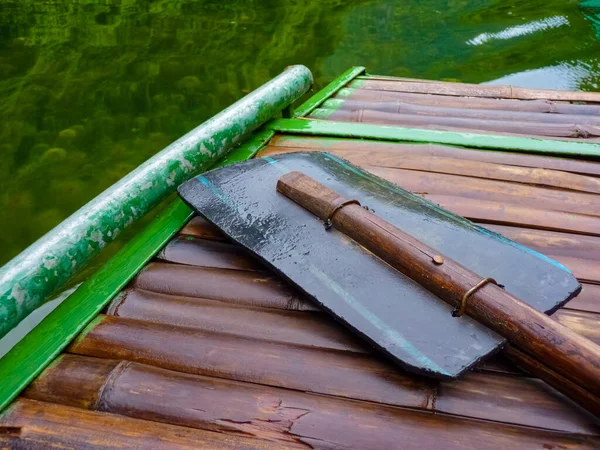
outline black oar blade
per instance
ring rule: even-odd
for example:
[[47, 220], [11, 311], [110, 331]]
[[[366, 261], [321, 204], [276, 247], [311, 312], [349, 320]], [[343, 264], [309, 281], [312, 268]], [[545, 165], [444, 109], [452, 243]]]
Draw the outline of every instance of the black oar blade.
[[356, 166], [329, 154], [312, 152], [288, 154], [258, 159], [212, 171], [189, 181], [179, 188], [180, 195], [201, 214], [296, 285], [334, 317], [408, 370], [439, 378], [454, 378], [483, 358], [500, 349], [504, 342], [501, 337], [467, 317], [454, 318], [451, 313], [452, 308], [427, 290], [391, 267], [336, 230], [325, 231], [322, 222], [298, 205], [276, 191], [277, 180], [286, 172], [299, 170], [348, 198], [355, 199], [368, 206], [379, 216], [484, 277], [492, 277], [512, 293], [537, 309], [547, 312], [554, 310], [578, 293], [579, 283], [566, 268], [540, 254], [475, 225]]

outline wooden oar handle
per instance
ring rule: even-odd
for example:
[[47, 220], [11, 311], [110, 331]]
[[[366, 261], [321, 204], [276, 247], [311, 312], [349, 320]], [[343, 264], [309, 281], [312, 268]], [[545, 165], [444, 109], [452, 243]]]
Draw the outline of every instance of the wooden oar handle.
[[350, 237], [395, 268], [437, 295], [443, 300], [500, 334], [526, 354], [532, 356], [557, 373], [596, 395], [600, 397], [600, 347], [531, 307], [493, 283], [481, 283], [489, 274], [477, 274], [445, 256], [396, 227], [356, 204], [347, 204], [342, 208], [337, 207], [349, 200], [301, 172], [292, 172], [280, 177], [277, 186], [277, 190], [322, 219], [330, 219], [333, 227]]

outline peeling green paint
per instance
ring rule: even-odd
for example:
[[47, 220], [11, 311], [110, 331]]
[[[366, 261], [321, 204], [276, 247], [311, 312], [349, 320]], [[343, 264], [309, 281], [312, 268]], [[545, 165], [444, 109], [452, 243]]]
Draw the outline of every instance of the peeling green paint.
[[331, 115], [332, 114], [336, 111], [335, 109], [331, 109], [317, 108], [309, 115], [310, 118], [324, 120], [328, 120]]
[[355, 89], [351, 88], [342, 88], [344, 89], [340, 89], [337, 93], [337, 97], [351, 97], [355, 91]]
[[345, 102], [345, 100], [334, 98], [330, 99], [329, 99], [322, 104], [321, 108], [332, 110], [336, 110], [342, 107]]
[[266, 128], [277, 132], [304, 135], [368, 139], [398, 142], [432, 143], [454, 145], [482, 149], [500, 150], [529, 153], [539, 153], [550, 155], [580, 157], [595, 159], [600, 158], [600, 144], [592, 143], [554, 140], [512, 136], [503, 136], [462, 132], [443, 131], [376, 125], [372, 124], [300, 119], [278, 119], [267, 123]]
[[350, 83], [349, 88], [358, 89], [362, 88], [366, 80], [362, 79], [358, 79], [360, 80], [354, 80]]
[[121, 231], [143, 216], [175, 190], [179, 184], [212, 165], [237, 143], [243, 140], [253, 131], [308, 91], [312, 84], [312, 75], [305, 66], [292, 66], [280, 75], [245, 97], [170, 145], [80, 209], [0, 269], [0, 338], [4, 335], [80, 269], [107, 244], [113, 240]]

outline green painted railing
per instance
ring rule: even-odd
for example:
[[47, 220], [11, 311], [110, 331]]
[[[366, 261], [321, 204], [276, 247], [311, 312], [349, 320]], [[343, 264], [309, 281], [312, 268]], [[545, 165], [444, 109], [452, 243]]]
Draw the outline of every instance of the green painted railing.
[[265, 132], [270, 131], [278, 133], [347, 138], [354, 139], [366, 139], [382, 141], [401, 142], [429, 143], [459, 146], [487, 150], [495, 150], [530, 153], [537, 153], [547, 155], [595, 159], [600, 159], [600, 144], [595, 142], [563, 141], [548, 139], [452, 131], [421, 129], [363, 123], [342, 122], [327, 120], [328, 112], [319, 113], [311, 115], [310, 120], [290, 119], [278, 119], [270, 121], [265, 127]]
[[248, 137], [250, 133], [288, 106], [309, 90], [312, 84], [312, 75], [305, 66], [292, 66], [278, 76], [173, 143], [80, 209], [0, 269], [0, 338], [4, 335], [76, 273], [122, 230], [143, 216], [175, 190], [178, 185], [212, 165], [238, 143]]

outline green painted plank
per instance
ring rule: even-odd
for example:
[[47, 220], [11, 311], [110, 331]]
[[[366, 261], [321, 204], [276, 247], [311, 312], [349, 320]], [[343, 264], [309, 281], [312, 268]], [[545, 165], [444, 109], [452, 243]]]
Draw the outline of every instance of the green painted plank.
[[299, 119], [278, 119], [270, 122], [266, 125], [267, 129], [277, 132], [295, 134], [392, 141], [445, 144], [484, 149], [511, 151], [575, 157], [600, 158], [600, 144], [594, 143], [561, 141], [523, 137], [504, 136], [470, 133], [418, 129], [357, 123]]
[[314, 95], [295, 110], [295, 117], [303, 117], [310, 113], [322, 103], [355, 78], [365, 72], [365, 68], [360, 66], [351, 68], [335, 79], [324, 88]]

